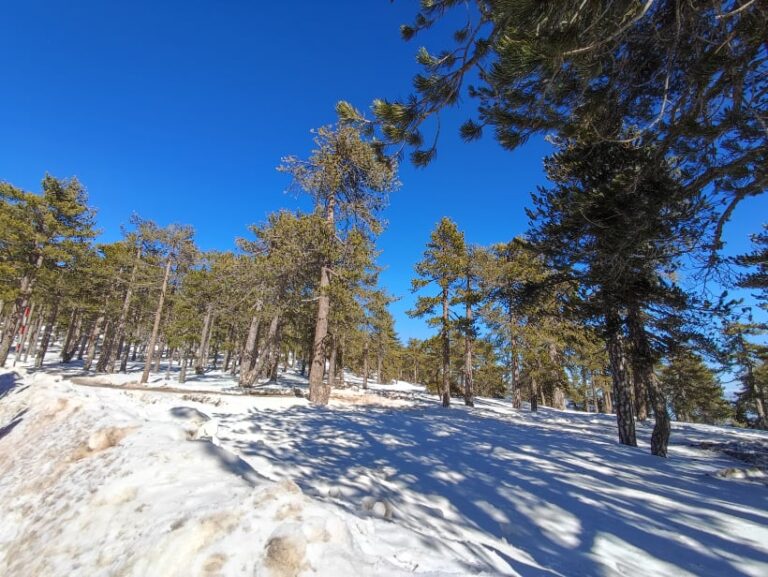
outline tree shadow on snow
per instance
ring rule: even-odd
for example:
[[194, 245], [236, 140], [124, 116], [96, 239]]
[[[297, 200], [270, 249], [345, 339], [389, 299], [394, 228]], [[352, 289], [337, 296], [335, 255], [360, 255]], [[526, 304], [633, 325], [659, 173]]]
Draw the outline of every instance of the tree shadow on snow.
[[[706, 463], [688, 458], [664, 460], [616, 443], [606, 418], [547, 411], [521, 419], [514, 412], [506, 417], [488, 410], [494, 403], [480, 401], [474, 410], [417, 407], [413, 409], [296, 407], [281, 411], [252, 411], [247, 425], [251, 431], [227, 430], [244, 424], [231, 415], [219, 414], [222, 441], [245, 457], [268, 458], [278, 473], [296, 481], [307, 493], [336, 502], [363, 516], [362, 499], [369, 495], [392, 504], [395, 521], [420, 533], [425, 544], [441, 551], [453, 550], [474, 558], [471, 568], [497, 571], [505, 564], [523, 577], [542, 576], [676, 574], [684, 571], [701, 576], [746, 575], [734, 562], [768, 563], [765, 547], [740, 534], [735, 540], [733, 523], [768, 524], [764, 487], [747, 489], [705, 474]], [[257, 433], [260, 441], [250, 441], [243, 437]], [[660, 564], [651, 566], [648, 558]]]

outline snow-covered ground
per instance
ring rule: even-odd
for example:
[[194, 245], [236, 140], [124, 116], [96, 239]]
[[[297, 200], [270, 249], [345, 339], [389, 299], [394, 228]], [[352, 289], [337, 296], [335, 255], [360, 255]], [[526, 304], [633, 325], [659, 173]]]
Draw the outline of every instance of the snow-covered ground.
[[[339, 391], [328, 408], [315, 408], [296, 396], [254, 397], [219, 393], [235, 386], [225, 375], [189, 376], [188, 389], [209, 394], [127, 390], [77, 385], [68, 379], [80, 371], [55, 367], [38, 372], [21, 367], [0, 374], [0, 576], [264, 576], [325, 575], [336, 577], [376, 575], [669, 576], [768, 576], [768, 486], [758, 472], [739, 480], [717, 472], [749, 466], [717, 452], [697, 447], [701, 443], [768, 443], [764, 433], [676, 423], [669, 460], [652, 457], [644, 443], [638, 450], [617, 444], [613, 417], [543, 409], [537, 414], [513, 410], [503, 401], [479, 399], [476, 408], [442, 408], [417, 385], [371, 385], [372, 391]], [[131, 382], [138, 379], [110, 375], [107, 382]], [[638, 431], [646, 441], [651, 429], [641, 424]], [[299, 376], [289, 375], [290, 386], [301, 385]], [[400, 394], [382, 397], [381, 388]]]

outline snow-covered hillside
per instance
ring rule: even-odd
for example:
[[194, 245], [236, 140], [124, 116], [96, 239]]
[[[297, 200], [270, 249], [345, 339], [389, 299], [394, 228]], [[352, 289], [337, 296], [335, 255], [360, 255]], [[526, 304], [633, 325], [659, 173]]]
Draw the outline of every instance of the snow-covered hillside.
[[[336, 396], [329, 407], [318, 410], [297, 396], [252, 397], [237, 395], [224, 375], [189, 379], [187, 392], [127, 390], [72, 383], [73, 372], [20, 370], [0, 374], [0, 491], [4, 507], [0, 523], [0, 576], [265, 576], [326, 575], [334, 577], [375, 575], [672, 576], [762, 576], [768, 574], [768, 487], [758, 471], [739, 479], [723, 471], [748, 465], [699, 446], [700, 442], [768, 444], [768, 436], [751, 431], [676, 424], [669, 460], [651, 457], [645, 447], [634, 449], [617, 444], [613, 417], [543, 409], [537, 414], [513, 410], [503, 401], [479, 399], [477, 408], [441, 409], [433, 399], [410, 384], [374, 385], [373, 392], [347, 391]], [[639, 432], [647, 440], [651, 430], [640, 425]], [[287, 386], [302, 385], [296, 376]]]

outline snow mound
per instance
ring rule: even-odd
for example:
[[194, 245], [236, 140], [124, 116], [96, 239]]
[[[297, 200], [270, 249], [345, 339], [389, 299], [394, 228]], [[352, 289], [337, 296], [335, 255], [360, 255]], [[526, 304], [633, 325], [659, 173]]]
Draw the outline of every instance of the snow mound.
[[[200, 431], [217, 419], [193, 407], [161, 405], [123, 391], [80, 388], [40, 374], [22, 376], [29, 387], [10, 391], [0, 401], [0, 493], [3, 497], [3, 514], [0, 518], [0, 575], [67, 577], [156, 576], [297, 577], [301, 575], [332, 575], [340, 577], [367, 575], [465, 575], [466, 566], [420, 548], [418, 537], [406, 529], [395, 530], [384, 520], [357, 517], [331, 504], [312, 500], [292, 481], [271, 482], [237, 456], [200, 439]], [[420, 558], [420, 569], [401, 558]]]

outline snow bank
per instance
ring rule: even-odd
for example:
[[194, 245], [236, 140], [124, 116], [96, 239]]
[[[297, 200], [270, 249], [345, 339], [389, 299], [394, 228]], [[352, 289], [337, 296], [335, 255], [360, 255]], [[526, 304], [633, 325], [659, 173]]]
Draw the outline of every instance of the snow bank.
[[2, 374], [0, 409], [0, 487], [4, 509], [0, 524], [0, 575], [32, 577], [39, 576], [260, 576], [332, 575], [337, 577], [368, 575], [464, 575], [467, 571], [465, 565], [429, 552], [415, 534], [374, 517], [363, 518], [310, 498], [292, 481], [271, 482], [237, 456], [199, 438], [216, 418], [204, 405], [185, 404], [170, 396], [77, 387], [42, 373], [30, 375]]

